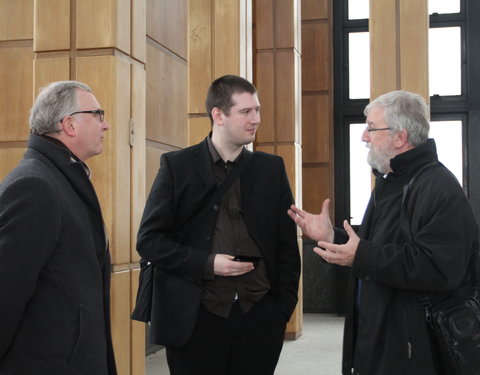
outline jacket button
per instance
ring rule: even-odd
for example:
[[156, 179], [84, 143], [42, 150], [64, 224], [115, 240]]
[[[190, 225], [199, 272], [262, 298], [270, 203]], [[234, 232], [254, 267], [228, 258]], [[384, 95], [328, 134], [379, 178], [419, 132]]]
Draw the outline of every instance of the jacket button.
[[214, 205], [213, 208], [214, 211], [219, 211], [219, 206], [218, 205]]

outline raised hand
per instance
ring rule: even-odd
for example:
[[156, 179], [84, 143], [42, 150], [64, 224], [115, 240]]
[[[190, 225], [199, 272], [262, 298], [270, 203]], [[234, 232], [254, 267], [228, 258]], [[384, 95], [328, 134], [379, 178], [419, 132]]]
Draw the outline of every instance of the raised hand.
[[288, 210], [288, 214], [293, 221], [301, 228], [303, 234], [316, 241], [322, 241], [333, 242], [334, 238], [334, 234], [329, 215], [329, 209], [330, 199], [326, 199], [322, 205], [322, 210], [320, 214], [312, 214], [300, 209], [294, 205]]

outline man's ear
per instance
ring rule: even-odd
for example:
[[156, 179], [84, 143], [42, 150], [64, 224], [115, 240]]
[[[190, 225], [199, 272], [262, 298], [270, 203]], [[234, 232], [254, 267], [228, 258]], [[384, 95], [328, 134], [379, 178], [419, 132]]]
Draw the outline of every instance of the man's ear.
[[395, 146], [398, 148], [402, 148], [406, 145], [408, 144], [408, 133], [406, 129], [403, 129], [396, 133], [395, 132], [394, 138]]
[[71, 116], [65, 116], [61, 122], [60, 123], [62, 129], [64, 133], [68, 136], [73, 137], [76, 135], [75, 126], [73, 122], [73, 120]]
[[219, 108], [218, 107], [214, 107], [211, 112], [212, 117], [214, 124], [219, 125], [223, 125], [223, 119], [224, 115], [223, 111]]

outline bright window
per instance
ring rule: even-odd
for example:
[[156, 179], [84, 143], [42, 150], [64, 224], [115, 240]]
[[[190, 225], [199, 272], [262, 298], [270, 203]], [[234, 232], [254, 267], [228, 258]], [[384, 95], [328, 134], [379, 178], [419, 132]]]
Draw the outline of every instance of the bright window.
[[462, 152], [463, 148], [462, 137], [462, 121], [432, 121], [430, 129], [430, 137], [435, 139], [439, 161], [443, 163], [456, 177], [462, 186], [463, 184], [463, 157]]
[[459, 13], [460, 11], [460, 0], [429, 0], [428, 3], [429, 14], [438, 13], [438, 14]]
[[353, 32], [349, 34], [349, 95], [350, 99], [368, 99], [370, 96], [370, 49], [369, 32]]
[[366, 147], [366, 143], [361, 141], [362, 134], [366, 126], [365, 122], [360, 124], [356, 123], [349, 126], [350, 130], [349, 135], [350, 139], [350, 143], [349, 147], [350, 151], [350, 206], [351, 225], [360, 225], [371, 193], [371, 168], [367, 162], [368, 148]]
[[348, 17], [350, 20], [355, 19], [368, 19], [369, 17], [369, 0], [348, 0]]
[[429, 71], [430, 95], [461, 95], [461, 40], [460, 27], [447, 27], [443, 28], [429, 28]]

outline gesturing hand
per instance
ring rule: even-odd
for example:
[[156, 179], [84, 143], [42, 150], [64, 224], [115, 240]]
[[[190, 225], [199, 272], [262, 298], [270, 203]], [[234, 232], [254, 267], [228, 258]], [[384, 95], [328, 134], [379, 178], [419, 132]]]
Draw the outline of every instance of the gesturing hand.
[[319, 241], [318, 244], [319, 247], [314, 247], [314, 252], [323, 258], [326, 262], [336, 264], [343, 266], [351, 266], [353, 263], [360, 239], [357, 235], [353, 229], [345, 219], [344, 223], [344, 227], [349, 237], [347, 243], [340, 245], [333, 244], [325, 241]]
[[233, 261], [233, 256], [225, 254], [216, 254], [214, 260], [214, 274], [221, 276], [239, 276], [246, 273], [251, 272], [254, 268], [253, 263], [249, 262], [243, 262]]
[[320, 214], [312, 214], [306, 211], [300, 209], [293, 204], [287, 213], [290, 217], [301, 229], [303, 234], [316, 241], [321, 241], [333, 242], [334, 237], [334, 233], [329, 216], [329, 206], [330, 200], [326, 199], [322, 205], [322, 210]]

